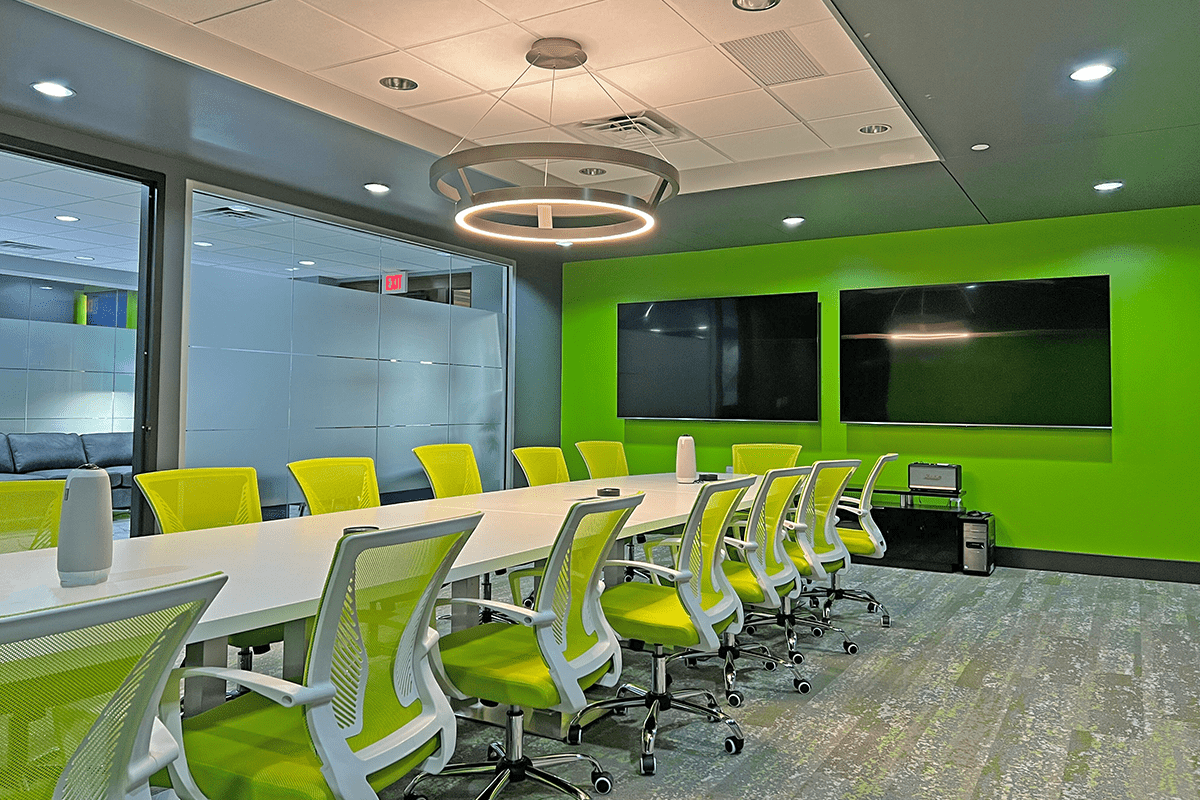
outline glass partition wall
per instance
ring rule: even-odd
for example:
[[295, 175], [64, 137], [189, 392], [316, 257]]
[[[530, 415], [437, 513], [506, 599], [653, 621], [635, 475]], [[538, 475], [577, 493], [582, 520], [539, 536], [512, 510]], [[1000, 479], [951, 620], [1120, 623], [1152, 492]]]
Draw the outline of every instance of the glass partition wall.
[[429, 484], [410, 449], [428, 443], [467, 442], [475, 449], [485, 491], [504, 487], [507, 445], [508, 266], [202, 192], [194, 192], [187, 331], [187, 386], [183, 461], [186, 466], [255, 466], [265, 508], [303, 502], [285, 467], [290, 460], [330, 456], [373, 456], [385, 502], [428, 495]]

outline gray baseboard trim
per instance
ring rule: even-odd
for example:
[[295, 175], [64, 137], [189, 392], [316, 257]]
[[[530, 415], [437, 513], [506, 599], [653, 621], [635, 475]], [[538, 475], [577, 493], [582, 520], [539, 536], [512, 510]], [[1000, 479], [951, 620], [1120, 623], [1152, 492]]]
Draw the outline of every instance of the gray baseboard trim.
[[994, 561], [997, 566], [1143, 579], [1173, 582], [1200, 584], [1200, 562], [1113, 556], [1018, 548], [996, 547], [994, 551]]

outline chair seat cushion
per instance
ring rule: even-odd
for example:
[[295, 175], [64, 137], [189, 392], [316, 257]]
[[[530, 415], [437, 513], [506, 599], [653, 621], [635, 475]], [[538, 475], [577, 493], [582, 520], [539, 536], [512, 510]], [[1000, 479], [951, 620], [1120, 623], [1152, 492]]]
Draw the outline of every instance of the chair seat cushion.
[[745, 603], [762, 603], [765, 599], [765, 595], [751, 569], [746, 563], [727, 560], [722, 563], [722, 568], [740, 599]]
[[129, 465], [133, 464], [133, 432], [124, 432], [122, 433], [100, 433], [84, 434], [80, 437], [86, 457], [90, 463], [106, 468], [116, 466]]
[[117, 479], [116, 487], [132, 488], [133, 484], [132, 473], [132, 466], [112, 466], [104, 467], [110, 476]]
[[682, 604], [674, 587], [635, 582], [619, 584], [608, 589], [601, 595], [601, 603], [607, 618], [614, 629], [623, 639], [633, 639], [674, 648], [695, 646], [700, 643], [699, 634]]
[[[793, 542], [785, 541], [784, 546], [785, 550], [791, 558], [801, 575], [808, 577], [812, 576], [813, 570], [803, 550]], [[840, 559], [827, 563], [822, 561], [822, 566], [827, 573], [832, 573], [842, 569], [845, 565], [844, 559]]]
[[[49, 469], [39, 470], [27, 473], [32, 476], [42, 479], [51, 480], [65, 480], [69, 474], [75, 468], [59, 468], [55, 469]], [[111, 488], [118, 488], [120, 481], [120, 476], [112, 472], [108, 472], [108, 476]]]
[[839, 537], [851, 554], [870, 557], [878, 557], [876, 548], [874, 543], [864, 530], [856, 528], [843, 528], [839, 527], [837, 531]]
[[284, 635], [284, 625], [280, 624], [259, 628], [230, 636], [228, 641], [230, 646], [240, 649], [251, 647], [268, 645], [283, 641]]
[[[334, 796], [321, 773], [321, 763], [307, 735], [303, 707], [285, 708], [259, 695], [251, 693], [234, 699], [206, 712], [184, 720], [184, 746], [190, 770], [200, 789], [210, 798], [244, 798], [248, 800], [333, 800]], [[441, 739], [436, 736], [410, 756], [369, 778], [369, 782], [377, 792], [389, 786], [437, 750]], [[164, 772], [153, 783], [161, 785]]]

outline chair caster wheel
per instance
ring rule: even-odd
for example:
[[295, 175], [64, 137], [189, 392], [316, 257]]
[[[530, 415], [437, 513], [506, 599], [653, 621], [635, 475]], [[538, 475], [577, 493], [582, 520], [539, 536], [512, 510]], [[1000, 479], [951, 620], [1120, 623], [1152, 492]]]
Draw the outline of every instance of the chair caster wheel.
[[858, 653], [858, 647], [855, 642], [849, 641], [844, 641], [842, 645], [845, 652], [852, 655]]
[[880, 609], [877, 604], [873, 602], [868, 602], [866, 605], [866, 609], [867, 613], [874, 613]]
[[741, 753], [744, 747], [744, 738], [733, 736], [729, 736], [724, 741], [724, 746], [727, 753], [732, 754], [736, 754]]
[[524, 599], [522, 604], [525, 608], [530, 609], [534, 609], [534, 600], [531, 596]]
[[622, 580], [626, 583], [630, 583], [634, 581], [634, 576], [630, 574], [626, 574]]
[[794, 687], [797, 692], [803, 694], [808, 694], [812, 688], [811, 684], [808, 680], [802, 679], [794, 679], [793, 682]]
[[606, 771], [594, 771], [591, 776], [592, 787], [600, 794], [608, 795], [612, 791], [614, 784], [612, 775]]
[[817, 626], [813, 626], [811, 630], [812, 634], [815, 638], [821, 638], [824, 634], [824, 629]]
[[673, 677], [668, 673], [665, 678], [665, 683], [667, 687], [671, 686], [673, 682]]
[[498, 743], [490, 743], [487, 748], [486, 755], [486, 761], [497, 761], [501, 760], [503, 753]]
[[689, 657], [683, 659], [685, 665], [689, 668], [694, 668], [698, 666], [698, 660], [695, 658]]
[[885, 628], [891, 628], [890, 621], [890, 615], [884, 614], [881, 620], [881, 626]]
[[773, 661], [767, 661], [763, 663], [763, 667], [766, 671], [771, 672], [775, 671], [779, 666]]
[[745, 699], [744, 694], [739, 690], [732, 690], [726, 693], [726, 699], [730, 707], [736, 708], [744, 705]]
[[654, 775], [656, 770], [656, 760], [654, 755], [643, 755], [640, 757], [639, 768], [639, 774], [646, 776]]
[[747, 625], [742, 629], [746, 634], [752, 636], [756, 634], [756, 627], [753, 625]]
[[804, 655], [800, 652], [796, 651], [789, 654], [789, 658], [792, 664], [797, 666], [803, 664], [805, 659]]
[[809, 607], [814, 609], [819, 607], [821, 602], [816, 598], [810, 598], [808, 602], [809, 602]]
[[612, 708], [611, 711], [612, 714], [618, 716], [626, 716], [627, 712], [627, 709], [622, 707]]
[[582, 727], [576, 724], [571, 724], [566, 735], [565, 742], [570, 745], [580, 745], [582, 741]]

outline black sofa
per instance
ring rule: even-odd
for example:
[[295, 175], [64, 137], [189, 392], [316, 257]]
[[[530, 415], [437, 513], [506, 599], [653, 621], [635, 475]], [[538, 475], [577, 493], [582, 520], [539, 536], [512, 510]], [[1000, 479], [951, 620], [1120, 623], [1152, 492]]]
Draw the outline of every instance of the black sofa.
[[73, 469], [88, 462], [104, 468], [108, 472], [113, 489], [113, 508], [129, 508], [132, 488], [133, 433], [98, 433], [90, 434], [56, 433], [0, 434], [0, 481], [29, 480], [62, 480]]

